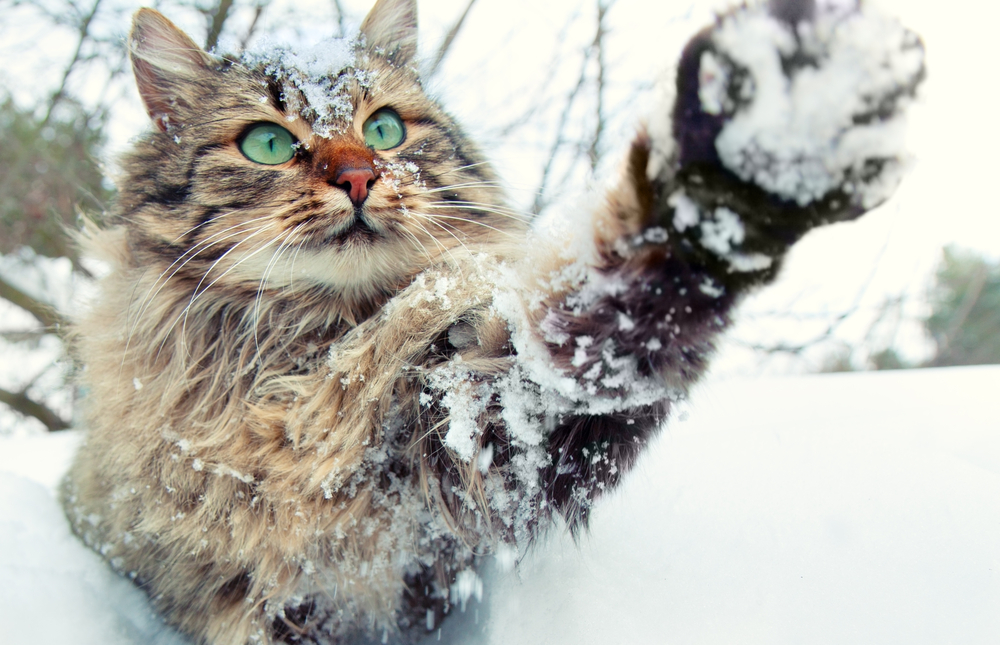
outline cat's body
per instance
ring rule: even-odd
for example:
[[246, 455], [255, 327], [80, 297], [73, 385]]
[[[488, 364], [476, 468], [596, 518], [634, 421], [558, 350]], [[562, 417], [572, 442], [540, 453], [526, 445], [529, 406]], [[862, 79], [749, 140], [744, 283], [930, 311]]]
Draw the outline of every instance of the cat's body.
[[[156, 12], [137, 13], [131, 46], [139, 89], [158, 129], [140, 140], [127, 158], [113, 228], [90, 234], [90, 249], [113, 265], [100, 297], [77, 329], [90, 432], [66, 484], [65, 502], [77, 533], [143, 588], [170, 621], [202, 643], [334, 642], [358, 632], [407, 639], [426, 633], [474, 584], [478, 557], [498, 551], [521, 554], [557, 513], [574, 529], [584, 526], [591, 501], [618, 481], [686, 388], [698, 378], [735, 302], [749, 288], [772, 279], [788, 246], [816, 224], [856, 216], [886, 194], [874, 188], [897, 162], [898, 150], [854, 146], [851, 158], [829, 147], [828, 176], [788, 182], [774, 163], [730, 163], [725, 129], [769, 90], [759, 69], [741, 61], [730, 32], [758, 23], [771, 30], [775, 48], [791, 47], [783, 73], [790, 80], [809, 63], [796, 56], [817, 43], [849, 48], [830, 34], [788, 40], [788, 26], [759, 10], [742, 10], [692, 41], [680, 63], [672, 123], [661, 114], [635, 139], [618, 183], [600, 205], [559, 235], [534, 230], [506, 208], [491, 171], [450, 118], [423, 93], [414, 69], [415, 7], [410, 0], [380, 0], [362, 27], [365, 43], [307, 58], [284, 53], [224, 61], [207, 56]], [[885, 58], [905, 60], [896, 74], [871, 85], [838, 134], [892, 122], [922, 76], [920, 44], [897, 27], [898, 40], [883, 47]], [[248, 146], [260, 124], [282, 126], [297, 142], [289, 158], [271, 156], [281, 140], [265, 135], [265, 151]], [[401, 119], [403, 137], [379, 120], [388, 108]], [[746, 78], [760, 81], [748, 95]]]

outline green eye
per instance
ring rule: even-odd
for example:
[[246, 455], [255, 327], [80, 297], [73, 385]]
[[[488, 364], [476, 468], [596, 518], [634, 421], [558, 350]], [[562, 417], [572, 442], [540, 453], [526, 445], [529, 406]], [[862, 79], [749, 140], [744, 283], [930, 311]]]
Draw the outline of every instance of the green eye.
[[243, 137], [239, 144], [241, 152], [250, 160], [263, 165], [277, 165], [289, 161], [295, 154], [294, 144], [296, 143], [295, 139], [289, 131], [275, 124], [263, 123], [251, 127]]
[[366, 144], [377, 150], [386, 150], [397, 147], [405, 140], [405, 129], [402, 119], [393, 111], [389, 109], [381, 109], [372, 115], [363, 125], [363, 132]]

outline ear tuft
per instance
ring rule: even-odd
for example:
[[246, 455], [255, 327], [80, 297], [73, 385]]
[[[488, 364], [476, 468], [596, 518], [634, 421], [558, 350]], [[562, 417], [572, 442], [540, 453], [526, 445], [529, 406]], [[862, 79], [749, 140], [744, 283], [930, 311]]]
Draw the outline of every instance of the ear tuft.
[[417, 56], [417, 9], [416, 0], [378, 0], [361, 25], [361, 31], [370, 47], [382, 48], [399, 62], [412, 62]]
[[161, 130], [166, 131], [171, 118], [176, 116], [178, 104], [184, 100], [185, 90], [190, 90], [193, 82], [213, 66], [213, 60], [182, 31], [160, 13], [152, 9], [142, 8], [134, 16], [129, 45], [133, 69], [139, 92], [150, 116]]

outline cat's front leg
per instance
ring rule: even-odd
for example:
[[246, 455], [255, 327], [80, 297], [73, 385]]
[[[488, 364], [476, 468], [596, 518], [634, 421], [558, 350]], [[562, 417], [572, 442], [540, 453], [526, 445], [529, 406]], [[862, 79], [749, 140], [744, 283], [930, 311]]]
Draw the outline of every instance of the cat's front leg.
[[[605, 286], [584, 285], [591, 298], [561, 296], [551, 303], [548, 327], [571, 336], [589, 335], [588, 329], [605, 330], [584, 348], [590, 357], [605, 339], [649, 360], [651, 368], [679, 385], [701, 370], [707, 329], [716, 328], [736, 299], [752, 287], [773, 280], [789, 247], [815, 226], [855, 218], [887, 199], [899, 181], [903, 164], [903, 113], [924, 76], [921, 40], [891, 19], [846, 3], [774, 0], [767, 6], [742, 7], [724, 15], [688, 43], [679, 62], [672, 106], [634, 140], [619, 186], [611, 191], [595, 225], [597, 268]], [[583, 373], [592, 367], [573, 347], [572, 358], [561, 365]], [[669, 356], [676, 345], [685, 351]]]
[[573, 517], [585, 517], [585, 502], [616, 482], [666, 412], [671, 394], [680, 394], [705, 371], [716, 335], [727, 326], [731, 310], [745, 292], [774, 278], [789, 247], [815, 226], [855, 218], [885, 200], [897, 184], [903, 163], [902, 114], [924, 76], [923, 49], [919, 39], [892, 20], [851, 4], [775, 1], [766, 6], [741, 7], [730, 12], [688, 42], [678, 66], [673, 102], [633, 143], [621, 179], [595, 217], [595, 261], [579, 284], [548, 299], [537, 326], [555, 365], [598, 397], [626, 402], [654, 378], [671, 388], [660, 402], [616, 406], [608, 413], [564, 415], [549, 437], [550, 468], [544, 474], [549, 499]]

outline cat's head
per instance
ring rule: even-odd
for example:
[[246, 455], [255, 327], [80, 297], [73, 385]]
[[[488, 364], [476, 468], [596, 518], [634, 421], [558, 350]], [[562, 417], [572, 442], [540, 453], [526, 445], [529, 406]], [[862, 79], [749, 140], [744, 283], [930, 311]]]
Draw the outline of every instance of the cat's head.
[[324, 289], [360, 300], [395, 290], [424, 267], [462, 249], [502, 241], [524, 225], [505, 209], [491, 169], [449, 116], [423, 90], [416, 68], [416, 0], [378, 0], [355, 39], [330, 41], [307, 52], [268, 47], [233, 57], [209, 55], [162, 15], [146, 8], [136, 13], [129, 46], [139, 92], [155, 126], [125, 159], [119, 210], [138, 264], [161, 268], [172, 282], [238, 293], [266, 289]]

